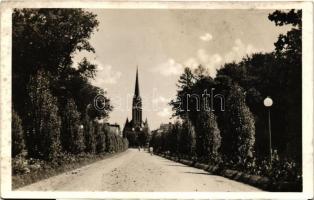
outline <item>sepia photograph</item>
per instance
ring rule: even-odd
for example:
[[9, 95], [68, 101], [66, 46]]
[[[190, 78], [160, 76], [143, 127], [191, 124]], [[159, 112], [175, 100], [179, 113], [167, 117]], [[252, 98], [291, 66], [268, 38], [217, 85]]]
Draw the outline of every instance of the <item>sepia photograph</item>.
[[[305, 101], [305, 80], [302, 75], [309, 68], [313, 67], [312, 63], [304, 64], [304, 20], [304, 11], [302, 7], [262, 8], [219, 8], [215, 9], [201, 8], [119, 8], [25, 7], [17, 6], [10, 9], [8, 43], [10, 52], [9, 63], [11, 67], [0, 64], [9, 70], [10, 77], [2, 75], [10, 86], [4, 88], [10, 104], [1, 99], [1, 105], [10, 107], [6, 129], [7, 140], [1, 139], [10, 156], [6, 159], [1, 155], [2, 165], [7, 162], [10, 173], [7, 183], [12, 192], [198, 192], [255, 192], [262, 194], [293, 192], [299, 195], [308, 190], [304, 186], [313, 186], [313, 177], [305, 177], [305, 169], [313, 170], [313, 163], [308, 163], [313, 158], [312, 145], [305, 147], [304, 141], [313, 137], [312, 122], [308, 123], [313, 115], [312, 95], [309, 101]], [[304, 110], [310, 112], [310, 116], [305, 116]]]

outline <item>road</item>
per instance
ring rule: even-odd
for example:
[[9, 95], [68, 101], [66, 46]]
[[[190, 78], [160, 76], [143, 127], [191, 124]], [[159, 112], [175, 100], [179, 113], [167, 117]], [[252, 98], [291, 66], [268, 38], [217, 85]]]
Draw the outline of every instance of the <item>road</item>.
[[64, 173], [29, 185], [19, 189], [21, 191], [117, 191], [140, 192], [151, 192], [156, 191], [173, 192], [177, 192], [181, 191], [190, 192], [200, 191], [204, 192], [215, 191], [228, 191], [232, 192], [241, 191], [260, 191], [257, 188], [219, 176], [209, 174], [208, 172], [171, 161], [155, 155], [151, 156], [149, 153], [142, 151], [140, 152], [135, 149], [128, 149], [127, 151], [106, 159], [94, 163], [75, 170]]

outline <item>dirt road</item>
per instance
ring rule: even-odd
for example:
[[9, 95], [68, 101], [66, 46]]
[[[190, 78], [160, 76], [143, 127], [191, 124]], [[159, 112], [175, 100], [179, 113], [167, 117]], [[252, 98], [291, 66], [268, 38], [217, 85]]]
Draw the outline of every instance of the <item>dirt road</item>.
[[21, 188], [18, 190], [45, 191], [119, 191], [140, 192], [165, 191], [169, 192], [184, 191], [188, 192], [199, 191], [251, 191], [258, 191], [259, 189], [242, 183], [236, 182], [219, 176], [207, 174], [208, 172], [168, 160], [155, 155], [151, 156], [149, 153], [132, 149], [130, 149], [125, 152], [112, 157], [94, 163], [78, 169], [58, 175], [42, 181]]

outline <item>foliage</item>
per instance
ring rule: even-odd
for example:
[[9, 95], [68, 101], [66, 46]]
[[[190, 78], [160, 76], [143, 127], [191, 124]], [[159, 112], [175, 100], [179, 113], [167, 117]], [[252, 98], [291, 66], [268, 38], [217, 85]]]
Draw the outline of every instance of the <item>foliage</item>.
[[51, 82], [52, 86], [53, 93], [57, 98], [65, 92], [60, 93], [61, 87], [61, 82], [72, 73], [83, 77], [90, 77], [94, 74], [96, 67], [83, 59], [77, 70], [71, 67], [73, 63], [72, 58], [74, 53], [80, 51], [85, 51], [94, 52], [93, 48], [88, 41], [94, 29], [99, 25], [95, 15], [89, 12], [84, 11], [81, 9], [15, 9], [13, 13], [12, 54], [12, 68], [13, 72], [12, 83], [13, 92], [12, 95], [14, 107], [21, 116], [23, 123], [29, 123], [24, 118], [27, 114], [24, 110], [25, 102], [28, 102], [26, 87], [31, 76], [35, 74], [40, 69], [51, 73], [54, 78]]
[[229, 143], [224, 145], [228, 145], [229, 147], [228, 155], [230, 155], [234, 158], [236, 162], [244, 164], [253, 158], [255, 138], [255, 132], [254, 119], [252, 114], [247, 106], [246, 107], [245, 99], [242, 88], [235, 84], [231, 89], [226, 105], [231, 132], [229, 134], [231, 139], [228, 140]]
[[109, 152], [114, 152], [115, 150], [115, 146], [117, 145], [116, 142], [115, 138], [114, 133], [109, 130], [108, 127], [104, 126], [106, 127], [103, 127], [103, 131], [105, 135], [106, 139], [105, 141], [106, 143], [106, 151]]
[[[277, 149], [280, 155], [285, 156], [300, 162], [302, 157], [301, 149], [302, 139], [302, 97], [301, 93], [302, 89], [301, 79], [302, 59], [302, 23], [301, 19], [302, 15], [302, 10], [291, 10], [287, 12], [277, 11], [269, 15], [269, 19], [279, 26], [289, 25], [293, 28], [284, 35], [280, 34], [278, 40], [275, 44], [276, 50], [270, 53], [258, 53], [244, 59], [238, 63], [227, 63], [219, 70], [215, 79], [220, 90], [227, 97], [230, 90], [230, 84], [227, 79], [237, 83], [241, 86], [246, 94], [246, 102], [254, 116], [256, 131], [256, 145], [255, 149], [257, 154], [262, 157], [268, 155], [269, 149], [268, 143], [269, 139], [264, 130], [267, 125], [267, 113], [263, 103], [263, 99], [269, 96], [273, 99], [274, 103], [271, 108], [272, 134], [273, 148]], [[225, 123], [221, 130], [223, 134], [230, 131]], [[224, 121], [219, 117], [225, 114], [218, 114], [218, 121]], [[283, 137], [282, 132], [285, 133]]]
[[277, 11], [269, 15], [269, 19], [279, 26], [289, 25], [293, 28], [284, 35], [280, 34], [278, 40], [275, 44], [276, 48], [276, 55], [280, 60], [281, 63], [280, 70], [284, 72], [285, 78], [285, 83], [280, 94], [285, 94], [284, 99], [280, 98], [279, 103], [286, 109], [285, 114], [281, 116], [285, 124], [286, 140], [286, 151], [290, 158], [294, 159], [301, 163], [302, 155], [302, 81], [302, 10], [295, 10], [293, 9], [287, 12]]
[[182, 124], [178, 121], [173, 124], [171, 124], [171, 128], [166, 130], [160, 130], [154, 131], [152, 132], [152, 136], [150, 142], [150, 146], [152, 146], [153, 147], [155, 152], [168, 152], [184, 156], [190, 156], [195, 155], [195, 129], [191, 122], [189, 121], [184, 121]]
[[96, 151], [96, 141], [95, 126], [93, 121], [89, 119], [90, 118], [86, 115], [83, 123], [84, 125], [84, 134], [85, 148], [85, 152], [88, 153], [95, 153]]
[[168, 134], [169, 134], [167, 139], [169, 147], [169, 151], [173, 153], [179, 154], [180, 153], [179, 149], [180, 143], [180, 139], [182, 128], [182, 124], [178, 121], [176, 121], [173, 125], [171, 129]]
[[94, 133], [96, 138], [95, 143], [96, 141], [96, 153], [99, 154], [100, 154], [106, 151], [106, 137], [102, 129], [102, 125], [97, 123], [95, 124]]
[[192, 123], [189, 119], [187, 119], [183, 121], [181, 134], [180, 141], [180, 153], [182, 154], [191, 155], [195, 155], [195, 128]]
[[286, 35], [280, 34], [278, 38], [278, 41], [275, 43], [276, 51], [283, 53], [292, 55], [301, 56], [302, 48], [302, 40], [301, 36], [302, 32], [302, 10], [296, 10], [292, 9], [291, 11], [285, 12], [277, 10], [269, 15], [269, 20], [275, 22], [276, 26], [292, 25], [293, 27]]
[[191, 99], [192, 102], [188, 102], [187, 97], [187, 95], [191, 94], [191, 89], [195, 82], [195, 78], [193, 73], [192, 73], [191, 69], [187, 68], [185, 68], [183, 73], [179, 78], [177, 86], [178, 87], [177, 94], [177, 98], [171, 101], [170, 104], [172, 107], [173, 112], [174, 110], [173, 116], [180, 116], [178, 117], [184, 118], [189, 107], [195, 108], [195, 99]]
[[14, 157], [18, 155], [23, 153], [26, 149], [25, 148], [24, 133], [22, 127], [22, 122], [20, 118], [16, 112], [12, 108], [12, 157]]
[[[220, 157], [219, 152], [220, 154], [219, 149], [221, 144], [221, 140], [220, 131], [217, 124], [215, 115], [211, 112], [200, 112], [198, 116], [198, 120], [196, 132], [197, 138], [199, 138], [198, 142], [196, 144], [196, 149], [198, 149], [197, 154], [198, 157], [203, 158], [207, 161], [214, 163], [218, 162]], [[197, 148], [200, 147], [202, 148]]]
[[28, 163], [27, 159], [23, 156], [21, 155], [19, 155], [15, 157], [12, 160], [12, 170], [13, 174], [22, 174], [29, 173], [30, 171], [29, 166], [28, 168]]
[[27, 127], [27, 135], [26, 133], [28, 153], [31, 157], [40, 158], [45, 160], [49, 160], [55, 158], [61, 149], [60, 142], [60, 126], [61, 128], [60, 119], [58, 112], [57, 101], [55, 97], [53, 97], [49, 88], [48, 74], [41, 70], [36, 73], [36, 75], [31, 77], [29, 84], [28, 83], [27, 88], [29, 95], [30, 103], [26, 109], [24, 110], [28, 110], [28, 116], [30, 122]]
[[82, 124], [80, 120], [80, 114], [77, 110], [76, 104], [75, 103], [73, 99], [68, 99], [66, 104], [64, 108], [61, 113], [62, 124], [62, 128], [61, 135], [62, 146], [64, 150], [74, 154], [77, 154], [82, 153], [85, 147], [84, 140], [83, 129], [81, 126]]
[[95, 50], [90, 44], [88, 40], [93, 30], [97, 27], [99, 23], [96, 19], [96, 15], [82, 10], [83, 9], [15, 9], [13, 13], [13, 57], [17, 58], [14, 59], [13, 66], [18, 70], [29, 72], [31, 73], [36, 71], [40, 68], [45, 68], [53, 74], [62, 73], [65, 69], [69, 68], [72, 62], [72, 52], [85, 50], [87, 51], [94, 52]]
[[[102, 124], [97, 123], [96, 119], [107, 119], [112, 108], [110, 101], [104, 90], [91, 84], [90, 80], [95, 77], [97, 66], [84, 58], [74, 67], [73, 56], [80, 51], [96, 52], [89, 42], [90, 37], [98, 25], [96, 15], [82, 9], [15, 9], [13, 13], [12, 50], [12, 102], [14, 109], [12, 116], [12, 144], [13, 169], [14, 173], [25, 173], [29, 170], [33, 171], [46, 166], [52, 167], [71, 163], [85, 156], [90, 158], [96, 153], [105, 153], [107, 143]], [[128, 141], [112, 134], [110, 144], [116, 152], [124, 150], [128, 147]], [[102, 95], [96, 102], [99, 106], [104, 106], [104, 109], [98, 110], [93, 106], [96, 95]], [[25, 141], [25, 147], [27, 151], [23, 151], [23, 137]], [[98, 136], [103, 136], [98, 142]]]

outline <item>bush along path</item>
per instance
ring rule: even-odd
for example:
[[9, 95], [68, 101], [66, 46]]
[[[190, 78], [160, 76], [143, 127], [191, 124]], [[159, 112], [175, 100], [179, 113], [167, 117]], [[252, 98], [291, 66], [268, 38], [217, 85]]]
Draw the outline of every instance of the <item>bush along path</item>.
[[293, 181], [275, 181], [270, 178], [263, 176], [256, 175], [252, 175], [247, 173], [236, 170], [227, 169], [220, 165], [210, 165], [199, 162], [198, 161], [180, 158], [176, 156], [172, 156], [166, 153], [154, 153], [157, 155], [173, 161], [177, 162], [193, 167], [204, 170], [212, 174], [219, 175], [230, 179], [248, 184], [259, 188], [267, 191], [278, 192], [287, 192], [285, 191], [293, 192], [297, 192], [302, 191], [302, 183]]
[[[110, 157], [119, 153], [123, 152], [128, 149], [128, 142], [126, 138], [123, 138], [117, 135], [113, 132], [108, 129], [106, 124], [95, 123], [96, 128], [92, 130], [94, 130], [93, 134], [98, 140], [93, 144], [95, 150], [93, 153], [89, 152], [82, 152], [78, 154], [63, 152], [59, 153], [55, 159], [51, 160], [46, 160], [30, 158], [25, 155], [18, 155], [12, 159], [12, 188], [15, 189], [38, 181], [44, 179], [51, 177], [64, 172], [75, 169], [94, 162], [103, 159]], [[98, 139], [102, 137], [102, 140]]]
[[12, 190], [17, 189], [24, 186], [52, 177], [65, 172], [70, 171], [101, 160], [106, 159], [126, 151], [120, 152], [105, 153], [98, 155], [94, 155], [88, 154], [75, 156], [73, 155], [66, 158], [58, 164], [48, 162], [29, 160], [19, 161], [24, 163], [24, 167], [30, 170], [24, 173], [19, 173], [12, 176]]

